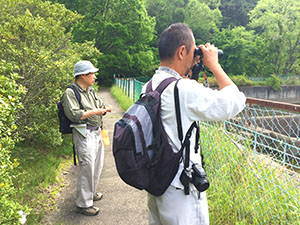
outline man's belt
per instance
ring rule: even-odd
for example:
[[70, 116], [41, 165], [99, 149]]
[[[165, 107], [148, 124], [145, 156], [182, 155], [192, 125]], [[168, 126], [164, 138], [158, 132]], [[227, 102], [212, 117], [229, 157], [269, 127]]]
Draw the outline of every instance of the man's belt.
[[99, 126], [93, 126], [87, 125], [86, 129], [91, 130], [98, 130], [99, 128]]

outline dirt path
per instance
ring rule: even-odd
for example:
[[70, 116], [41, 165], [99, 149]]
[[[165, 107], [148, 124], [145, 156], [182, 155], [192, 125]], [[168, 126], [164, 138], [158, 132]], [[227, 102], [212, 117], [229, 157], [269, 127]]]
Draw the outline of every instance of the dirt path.
[[[72, 165], [64, 175], [65, 188], [61, 192], [57, 201], [58, 209], [52, 212], [44, 218], [42, 224], [84, 225], [144, 225], [148, 224], [148, 218], [146, 192], [135, 189], [124, 183], [119, 177], [116, 170], [111, 148], [111, 146], [105, 146], [105, 158], [103, 170], [98, 187], [98, 191], [104, 194], [103, 200], [93, 203], [101, 209], [99, 215], [91, 217], [85, 216], [77, 213], [75, 207], [76, 187], [78, 168]], [[121, 117], [123, 111], [113, 98], [109, 90], [110, 89], [102, 89], [99, 93], [102, 100], [107, 104], [111, 104], [113, 108], [113, 112], [107, 114], [104, 118], [104, 128], [108, 129], [110, 140], [112, 140], [113, 127], [115, 122]]]

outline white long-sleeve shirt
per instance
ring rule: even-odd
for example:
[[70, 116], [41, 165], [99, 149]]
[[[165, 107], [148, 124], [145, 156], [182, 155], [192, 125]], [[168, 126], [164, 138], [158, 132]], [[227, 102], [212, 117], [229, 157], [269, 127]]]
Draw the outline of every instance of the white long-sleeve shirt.
[[[214, 90], [206, 87], [194, 80], [188, 79], [182, 79], [178, 82], [179, 98], [183, 134], [184, 138], [187, 131], [194, 121], [218, 121], [232, 118], [244, 109], [246, 100], [245, 95], [239, 91], [236, 85], [230, 85], [225, 87], [221, 90]], [[172, 82], [163, 92], [161, 96], [161, 115], [163, 127], [168, 135], [171, 146], [176, 153], [182, 147], [178, 137], [176, 115], [174, 99], [174, 90], [175, 82]], [[166, 78], [173, 77], [179, 79], [182, 77], [172, 69], [170, 73], [158, 69], [152, 78], [152, 89], [155, 90], [160, 83]], [[191, 162], [201, 164], [201, 158], [199, 153], [195, 153], [194, 149], [195, 141], [195, 136], [196, 130], [194, 129], [190, 140], [191, 144], [190, 149], [190, 158]], [[184, 188], [179, 179], [183, 168], [183, 162], [182, 162], [176, 175], [171, 184], [177, 188]], [[147, 84], [143, 88], [142, 92], [145, 92]]]

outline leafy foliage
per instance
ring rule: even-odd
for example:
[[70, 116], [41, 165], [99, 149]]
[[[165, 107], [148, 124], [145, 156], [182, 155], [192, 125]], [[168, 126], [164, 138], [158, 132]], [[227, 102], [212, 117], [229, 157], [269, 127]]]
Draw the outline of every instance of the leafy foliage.
[[222, 28], [232, 27], [233, 28], [237, 26], [242, 26], [246, 27], [249, 22], [249, 17], [248, 15], [249, 11], [253, 9], [256, 5], [258, 1], [259, 0], [221, 0], [221, 4], [219, 8], [221, 10], [223, 17], [223, 21]]
[[77, 11], [84, 16], [82, 21], [74, 26], [74, 35], [75, 41], [82, 42], [86, 40], [95, 40], [96, 47], [103, 53], [99, 59], [99, 73], [98, 80], [101, 85], [111, 85], [113, 81], [113, 75], [132, 76], [132, 74], [139, 74], [146, 75], [149, 71], [153, 71], [155, 67], [154, 65], [155, 61], [153, 52], [149, 45], [154, 36], [154, 30], [155, 20], [149, 16], [144, 6], [143, 0], [117, 0], [113, 1], [101, 0], [86, 0], [84, 5], [81, 1], [77, 1], [79, 5], [75, 5], [69, 1], [62, 0], [58, 2], [64, 3], [72, 9]]
[[156, 18], [156, 24], [155, 28], [156, 32], [158, 35], [162, 33], [164, 29], [168, 27], [170, 24], [178, 22], [183, 22], [184, 20], [184, 16], [185, 8], [187, 4], [188, 1], [180, 0], [145, 0], [145, 4], [149, 15]]
[[295, 72], [299, 74], [300, 56], [300, 2], [291, 0], [260, 0], [255, 8], [250, 13], [250, 18], [251, 22], [249, 26], [255, 30], [263, 40], [263, 45], [257, 46], [268, 51], [264, 54], [263, 63], [271, 67], [271, 72], [277, 75]]
[[218, 31], [218, 26], [220, 25], [222, 16], [220, 10], [218, 9], [219, 1], [207, 1], [191, 0], [187, 1], [181, 0], [146, 0], [145, 3], [150, 16], [154, 16], [156, 19], [156, 31], [158, 35], [163, 32], [163, 30], [173, 23], [182, 22], [187, 23], [192, 29], [196, 39], [199, 44], [202, 44], [209, 41], [214, 33]]
[[246, 74], [250, 76], [261, 76], [263, 71], [262, 70], [266, 71], [267, 65], [262, 64], [258, 59], [260, 53], [261, 53], [257, 46], [258, 46], [261, 41], [258, 35], [254, 35], [254, 31], [248, 31], [243, 27], [236, 27], [232, 29], [227, 28], [215, 34], [213, 38], [213, 42], [219, 48], [223, 50], [224, 54], [220, 61], [222, 64], [225, 71], [230, 74]]
[[0, 194], [1, 192], [0, 199], [1, 202], [0, 207], [0, 224], [18, 224], [20, 216], [17, 211], [23, 210], [27, 212], [30, 210], [26, 206], [22, 206], [14, 200], [17, 190], [13, 184], [13, 180], [18, 174], [13, 170], [18, 166], [18, 162], [11, 158], [11, 151], [19, 139], [16, 131], [17, 127], [15, 122], [17, 113], [22, 107], [20, 100], [25, 91], [23, 87], [16, 84], [15, 80], [21, 78], [16, 74], [10, 72], [14, 68], [9, 64], [2, 60], [0, 63], [0, 115], [1, 113], [0, 122]]
[[206, 42], [210, 42], [210, 41], [215, 33], [218, 32], [221, 21], [222, 16], [220, 11], [218, 8], [214, 9], [210, 8], [204, 0], [204, 2], [200, 2], [196, 0], [190, 0], [187, 5], [186, 8], [184, 15], [185, 15], [184, 22], [186, 23], [190, 26], [193, 31], [196, 41], [199, 44], [205, 44]]
[[280, 89], [281, 82], [280, 78], [279, 78], [273, 74], [274, 75], [270, 75], [272, 76], [266, 80], [266, 83], [270, 86], [276, 91], [276, 90]]

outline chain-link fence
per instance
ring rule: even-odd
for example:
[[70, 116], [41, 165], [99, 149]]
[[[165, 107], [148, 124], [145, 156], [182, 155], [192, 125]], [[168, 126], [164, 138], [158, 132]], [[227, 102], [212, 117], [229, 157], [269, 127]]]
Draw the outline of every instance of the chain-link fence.
[[238, 225], [259, 224], [263, 225], [292, 224], [300, 224], [300, 142], [299, 138], [300, 120], [300, 106], [271, 101], [247, 98], [247, 107], [234, 118], [228, 121], [201, 123], [200, 145], [204, 155], [205, 166], [210, 184], [207, 194], [209, 203], [210, 219], [212, 225], [229, 225], [234, 224]]
[[211, 224], [287, 224], [300, 224], [300, 179], [299, 118], [300, 106], [273, 102], [248, 98], [246, 108], [232, 120], [219, 122], [202, 123], [200, 141], [203, 152], [205, 156], [206, 168], [211, 184], [208, 194]]

